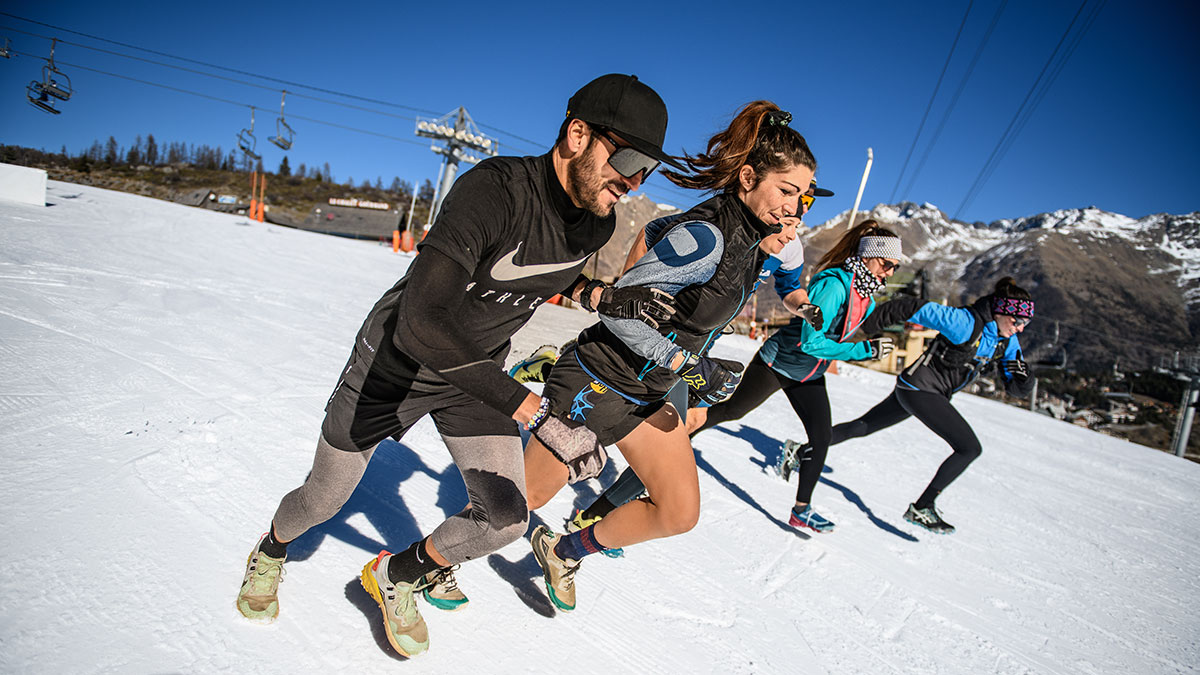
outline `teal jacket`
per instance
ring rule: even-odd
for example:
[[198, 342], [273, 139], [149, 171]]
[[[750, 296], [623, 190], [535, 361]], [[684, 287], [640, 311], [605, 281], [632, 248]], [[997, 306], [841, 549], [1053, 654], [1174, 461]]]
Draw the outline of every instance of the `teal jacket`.
[[840, 267], [825, 269], [812, 280], [808, 287], [809, 301], [821, 308], [824, 324], [821, 330], [814, 329], [802, 317], [795, 317], [784, 327], [769, 338], [758, 352], [759, 357], [772, 369], [790, 379], [802, 382], [820, 378], [833, 360], [862, 360], [870, 357], [870, 349], [866, 342], [846, 342], [861, 323], [875, 308], [874, 298], [862, 299], [853, 291], [851, 273]]

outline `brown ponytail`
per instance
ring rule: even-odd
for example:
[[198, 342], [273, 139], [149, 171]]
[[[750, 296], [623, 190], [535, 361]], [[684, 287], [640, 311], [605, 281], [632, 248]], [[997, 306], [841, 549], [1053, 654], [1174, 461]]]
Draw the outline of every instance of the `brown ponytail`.
[[816, 161], [803, 136], [787, 125], [792, 117], [770, 101], [758, 100], [747, 104], [736, 115], [727, 128], [709, 139], [706, 152], [693, 156], [685, 154], [682, 158], [694, 173], [684, 174], [664, 169], [661, 173], [679, 187], [727, 192], [735, 192], [739, 184], [738, 175], [742, 165], [750, 165], [758, 178], [772, 171], [781, 171], [797, 165], [816, 171]]
[[1004, 277], [997, 282], [993, 291], [993, 296], [1023, 300], [1031, 300], [1032, 297], [1030, 293], [1016, 284], [1015, 280], [1011, 277]]

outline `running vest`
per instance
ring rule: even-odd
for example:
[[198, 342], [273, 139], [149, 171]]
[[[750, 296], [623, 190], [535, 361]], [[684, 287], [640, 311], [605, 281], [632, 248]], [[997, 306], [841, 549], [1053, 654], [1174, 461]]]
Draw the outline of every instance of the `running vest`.
[[998, 338], [994, 344], [984, 344], [982, 338], [985, 325], [991, 320], [991, 295], [980, 298], [967, 308], [971, 313], [975, 322], [970, 338], [960, 344], [954, 344], [942, 334], [935, 337], [929, 347], [898, 376], [897, 385], [902, 388], [939, 393], [948, 397], [971, 382], [992, 362], [1003, 357], [1008, 348], [1011, 338]]
[[[708, 281], [685, 288], [675, 295], [676, 312], [669, 323], [660, 327], [659, 332], [693, 354], [703, 354], [726, 325], [735, 318], [751, 295], [767, 256], [757, 245], [763, 237], [776, 231], [753, 215], [737, 195], [720, 194], [694, 207], [672, 223], [672, 228], [691, 221], [704, 221], [717, 228], [723, 238], [723, 252], [716, 269]], [[582, 365], [595, 379], [640, 402], [661, 399], [680, 377], [667, 368], [660, 367], [634, 352], [600, 322], [583, 331], [580, 337], [578, 354]]]

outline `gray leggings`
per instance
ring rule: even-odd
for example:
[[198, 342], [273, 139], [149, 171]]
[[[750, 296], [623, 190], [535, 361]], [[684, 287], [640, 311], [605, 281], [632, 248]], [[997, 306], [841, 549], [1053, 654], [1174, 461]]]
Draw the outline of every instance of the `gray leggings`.
[[[522, 442], [519, 436], [442, 437], [462, 475], [470, 501], [466, 509], [450, 517], [434, 530], [431, 537], [435, 549], [452, 564], [478, 558], [501, 548], [525, 534], [528, 521]], [[273, 519], [273, 530], [280, 541], [289, 542], [313, 527], [333, 517], [349, 499], [364, 474], [376, 447], [360, 452], [348, 452], [332, 447], [322, 435], [319, 439], [312, 471], [303, 485], [289, 493], [282, 500]]]

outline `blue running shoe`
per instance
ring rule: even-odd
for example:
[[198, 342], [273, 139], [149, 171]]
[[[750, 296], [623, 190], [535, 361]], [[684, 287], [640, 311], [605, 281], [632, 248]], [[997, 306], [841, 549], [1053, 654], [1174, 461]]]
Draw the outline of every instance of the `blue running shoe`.
[[805, 527], [821, 533], [830, 532], [834, 530], [835, 524], [814, 511], [810, 505], [805, 505], [804, 509], [798, 512], [793, 508], [790, 515], [789, 525], [793, 527]]
[[788, 481], [792, 472], [798, 469], [805, 456], [812, 447], [806, 443], [803, 444], [789, 439], [785, 441], [783, 449], [775, 467], [776, 472], [785, 482]]

